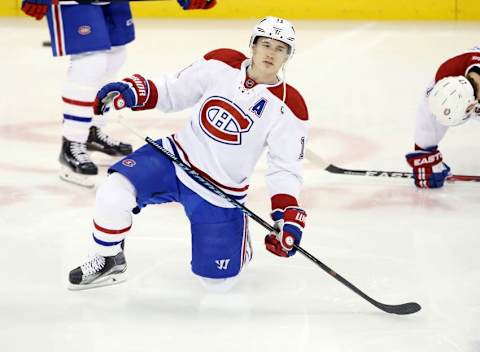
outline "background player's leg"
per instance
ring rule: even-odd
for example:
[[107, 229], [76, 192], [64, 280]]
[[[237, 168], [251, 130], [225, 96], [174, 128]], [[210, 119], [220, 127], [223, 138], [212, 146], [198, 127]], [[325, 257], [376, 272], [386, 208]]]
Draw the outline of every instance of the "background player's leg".
[[[86, 151], [86, 144], [89, 134], [93, 116], [92, 108], [96, 93], [109, 77], [112, 71], [118, 72], [118, 65], [110, 60], [108, 54], [113, 46], [124, 45], [134, 39], [133, 30], [133, 25], [124, 24], [129, 30], [130, 36], [123, 36], [123, 40], [119, 41], [117, 37], [112, 38], [112, 18], [119, 16], [112, 15], [103, 8], [108, 6], [80, 5], [56, 5], [50, 7], [47, 15], [52, 45], [53, 56], [71, 55], [71, 61], [62, 92], [63, 110], [63, 140], [60, 161], [63, 165], [61, 179], [85, 186], [94, 186], [94, 181], [87, 176], [98, 174], [98, 168], [90, 159]], [[102, 152], [109, 154], [115, 154], [116, 150], [100, 148]], [[123, 18], [131, 16], [130, 12], [126, 11]], [[118, 55], [121, 59], [116, 61], [123, 63], [122, 55]], [[131, 148], [124, 149], [127, 153], [131, 152]], [[110, 71], [109, 64], [115, 65]]]
[[[111, 3], [101, 7], [102, 14], [105, 21], [105, 25], [111, 48], [106, 52], [107, 58], [106, 72], [102, 78], [103, 80], [102, 85], [119, 79], [118, 74], [120, 69], [126, 61], [126, 45], [135, 39], [135, 32], [130, 7], [128, 3]], [[124, 156], [132, 153], [132, 145], [118, 141], [108, 136], [101, 130], [105, 125], [107, 121], [104, 117], [93, 120], [87, 144], [87, 149], [100, 151], [110, 155]]]
[[95, 52], [93, 53], [72, 55], [62, 91], [63, 111], [63, 142], [62, 151], [60, 155], [60, 161], [64, 167], [61, 174], [61, 178], [65, 180], [84, 185], [88, 184], [88, 180], [80, 175], [94, 175], [98, 173], [97, 167], [91, 160], [87, 153], [86, 144], [93, 115], [93, 104], [97, 89], [106, 70], [107, 62], [107, 58], [105, 52]]
[[[98, 116], [94, 118], [90, 127], [87, 142], [87, 150], [98, 151], [114, 156], [122, 156], [130, 154], [132, 151], [132, 145], [118, 141], [107, 135], [102, 131], [108, 120], [108, 114], [106, 115]], [[101, 79], [102, 85], [115, 80], [118, 79], [118, 72], [126, 61], [127, 51], [125, 45], [111, 47], [113, 48], [105, 52], [107, 62], [104, 75]]]

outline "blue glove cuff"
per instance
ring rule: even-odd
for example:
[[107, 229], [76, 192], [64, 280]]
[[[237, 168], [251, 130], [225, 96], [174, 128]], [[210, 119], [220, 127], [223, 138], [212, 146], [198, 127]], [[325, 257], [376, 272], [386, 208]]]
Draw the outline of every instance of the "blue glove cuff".
[[177, 0], [177, 1], [181, 7], [185, 10], [190, 6], [190, 2], [192, 1], [188, 0]]
[[283, 220], [284, 215], [284, 211], [281, 209], [274, 209], [271, 214], [271, 216], [272, 220], [276, 221]]

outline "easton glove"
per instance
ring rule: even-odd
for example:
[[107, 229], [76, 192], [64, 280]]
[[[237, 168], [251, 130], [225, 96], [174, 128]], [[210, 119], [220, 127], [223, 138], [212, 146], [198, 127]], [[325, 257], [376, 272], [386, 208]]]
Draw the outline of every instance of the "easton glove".
[[301, 207], [291, 206], [284, 209], [275, 209], [271, 214], [272, 219], [275, 221], [274, 226], [278, 231], [275, 233], [271, 233], [265, 237], [265, 245], [267, 250], [278, 256], [285, 257], [289, 257], [295, 254], [296, 250], [293, 246], [293, 244], [299, 245], [300, 243], [304, 227], [305, 227], [306, 213]]
[[439, 188], [443, 186], [444, 182], [450, 171], [450, 167], [444, 163], [442, 155], [435, 145], [428, 148], [422, 149], [416, 146], [416, 151], [407, 154], [406, 157], [407, 163], [413, 168], [414, 180], [416, 186], [420, 188]]

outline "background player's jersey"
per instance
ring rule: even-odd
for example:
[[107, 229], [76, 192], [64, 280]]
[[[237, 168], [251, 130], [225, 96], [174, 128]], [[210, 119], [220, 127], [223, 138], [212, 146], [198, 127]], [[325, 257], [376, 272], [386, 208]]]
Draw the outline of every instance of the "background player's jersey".
[[441, 64], [436, 73], [435, 78], [435, 83], [442, 79], [446, 77], [453, 76], [466, 76], [471, 69], [475, 67], [480, 68], [480, 47], [476, 47], [466, 52], [451, 58]]
[[[282, 101], [283, 93], [283, 81], [273, 85], [258, 84], [246, 89], [246, 70], [251, 61], [241, 53], [230, 49], [219, 49], [209, 53], [202, 59], [174, 75], [166, 75], [154, 80], [158, 90], [158, 101], [157, 108], [165, 112], [181, 110], [193, 106], [191, 118], [183, 130], [165, 140], [167, 146], [188, 165], [240, 202], [244, 202], [249, 186], [249, 178], [257, 161], [265, 148], [267, 148], [268, 170], [266, 180], [270, 195], [287, 194], [297, 198], [302, 184], [302, 162], [306, 140], [308, 113], [304, 100], [294, 88], [288, 85], [285, 105]], [[177, 166], [177, 175], [184, 184], [215, 205], [231, 207], [229, 203], [207, 190]]]
[[435, 83], [446, 77], [453, 76], [466, 76], [472, 68], [476, 68], [480, 69], [480, 47], [475, 47], [459, 55], [453, 57], [447, 60], [440, 65], [431, 84], [427, 87], [425, 95], [419, 107], [417, 114], [415, 133], [415, 144], [421, 148], [425, 148], [438, 145], [448, 129], [448, 127], [443, 125], [438, 122], [431, 112], [428, 106], [427, 98]]

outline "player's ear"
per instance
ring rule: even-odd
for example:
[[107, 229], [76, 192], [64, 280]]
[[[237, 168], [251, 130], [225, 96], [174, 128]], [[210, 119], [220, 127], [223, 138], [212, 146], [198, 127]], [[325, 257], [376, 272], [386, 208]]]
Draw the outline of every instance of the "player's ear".
[[255, 43], [251, 45], [251, 48], [250, 46], [252, 57], [256, 52], [256, 43]]

